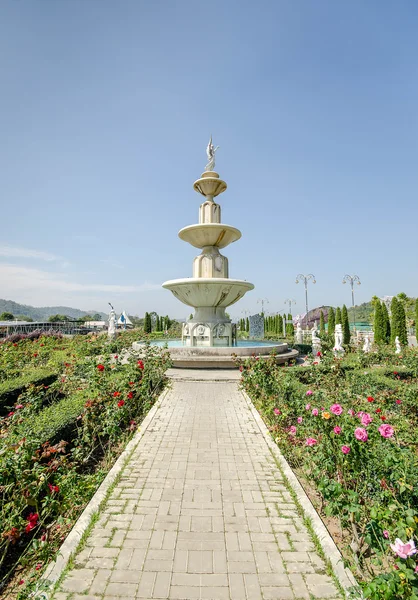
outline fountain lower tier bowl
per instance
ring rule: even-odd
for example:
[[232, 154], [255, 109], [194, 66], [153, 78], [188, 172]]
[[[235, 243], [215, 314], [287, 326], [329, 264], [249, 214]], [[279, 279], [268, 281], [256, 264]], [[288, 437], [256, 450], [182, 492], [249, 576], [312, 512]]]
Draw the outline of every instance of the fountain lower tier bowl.
[[242, 298], [245, 293], [255, 288], [253, 284], [243, 280], [230, 279], [224, 278], [185, 278], [167, 281], [163, 283], [162, 287], [171, 291], [177, 299], [185, 304], [194, 308], [202, 307], [225, 308], [233, 304]]
[[197, 224], [188, 226], [180, 230], [178, 234], [181, 239], [189, 243], [193, 246], [200, 249], [206, 246], [215, 246], [221, 249], [238, 240], [241, 238], [241, 232], [237, 229], [229, 225], [214, 223], [208, 223], [204, 224]]

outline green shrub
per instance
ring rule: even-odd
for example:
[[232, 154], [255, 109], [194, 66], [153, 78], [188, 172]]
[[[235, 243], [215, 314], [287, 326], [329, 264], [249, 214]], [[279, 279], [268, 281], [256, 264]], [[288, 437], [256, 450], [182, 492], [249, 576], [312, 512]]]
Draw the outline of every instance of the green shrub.
[[58, 377], [58, 373], [46, 368], [39, 368], [41, 369], [36, 369], [20, 377], [0, 382], [0, 416], [4, 415], [11, 409], [13, 405], [28, 386], [33, 385], [43, 385], [48, 386], [55, 382]]

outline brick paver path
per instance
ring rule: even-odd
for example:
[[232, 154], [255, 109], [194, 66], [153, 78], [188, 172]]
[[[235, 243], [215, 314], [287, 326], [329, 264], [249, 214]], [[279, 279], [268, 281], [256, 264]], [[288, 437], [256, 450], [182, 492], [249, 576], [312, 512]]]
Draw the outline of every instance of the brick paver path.
[[176, 381], [141, 440], [112, 493], [105, 510], [94, 527], [83, 550], [77, 556], [75, 566], [65, 577], [53, 600], [118, 600], [122, 598], [155, 599], [196, 599], [231, 600], [340, 598], [337, 588], [325, 570], [265, 441], [236, 382], [186, 382]]

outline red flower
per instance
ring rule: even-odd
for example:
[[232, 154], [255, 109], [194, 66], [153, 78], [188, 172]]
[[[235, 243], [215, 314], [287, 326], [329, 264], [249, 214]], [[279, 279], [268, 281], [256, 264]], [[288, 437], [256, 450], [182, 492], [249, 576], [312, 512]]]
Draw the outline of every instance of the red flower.
[[382, 421], [385, 421], [386, 420], [386, 416], [382, 416], [380, 417]]
[[33, 357], [37, 357], [38, 355], [38, 353], [34, 353], [33, 356]]
[[322, 355], [320, 351], [318, 351], [316, 355], [316, 356], [321, 357]]
[[368, 402], [373, 402], [374, 400], [374, 398], [370, 396], [368, 396], [367, 399]]
[[394, 375], [398, 375], [398, 372], [396, 371], [393, 372]]
[[243, 368], [242, 364], [239, 368], [239, 371], [242, 372], [243, 372]]
[[117, 404], [118, 407], [122, 407], [125, 403], [125, 401], [121, 399]]
[[38, 513], [30, 513], [28, 517], [27, 516], [28, 524], [25, 529], [26, 533], [28, 533], [33, 529], [36, 527], [39, 517]]
[[19, 345], [17, 343], [13, 343], [13, 346], [16, 347]]
[[65, 367], [69, 367], [70, 365], [70, 363], [65, 362], [64, 365]]
[[138, 364], [138, 366], [142, 371], [144, 368], [144, 364], [142, 360], [139, 360], [137, 364]]
[[130, 380], [129, 385], [133, 386], [131, 385], [134, 385], [134, 382], [131, 381]]
[[397, 404], [401, 404], [401, 400], [399, 399], [397, 399], [396, 402]]
[[379, 409], [378, 407], [376, 410], [376, 413], [380, 413], [381, 411], [380, 407]]
[[35, 570], [40, 570], [42, 567], [42, 563], [38, 563], [35, 567]]
[[40, 538], [42, 542], [45, 542], [46, 540], [46, 535], [45, 533], [40, 537], [42, 538]]
[[19, 585], [23, 585], [24, 584], [24, 580], [23, 579], [19, 581], [18, 584]]
[[16, 412], [12, 411], [6, 416], [10, 417], [14, 415], [15, 413]]
[[59, 486], [53, 485], [52, 485], [48, 483], [48, 486], [51, 492], [52, 493], [56, 492], [57, 494], [59, 491]]
[[43, 343], [39, 345], [42, 347], [45, 345]]
[[133, 398], [133, 392], [129, 392], [127, 395], [128, 398], [131, 399]]
[[118, 359], [118, 355], [114, 355], [114, 358], [117, 359]]
[[99, 365], [98, 363], [97, 368], [99, 371], [103, 371], [105, 369], [104, 365], [100, 364]]
[[113, 393], [114, 398], [115, 397], [117, 397], [121, 395], [120, 392], [116, 391]]

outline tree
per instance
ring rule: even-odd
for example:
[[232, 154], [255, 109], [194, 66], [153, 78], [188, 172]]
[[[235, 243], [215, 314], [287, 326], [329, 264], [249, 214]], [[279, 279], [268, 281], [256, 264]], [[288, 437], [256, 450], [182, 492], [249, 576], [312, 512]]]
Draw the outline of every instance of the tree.
[[384, 343], [389, 343], [391, 338], [391, 331], [390, 320], [386, 304], [383, 301], [381, 304], [382, 309], [383, 323], [383, 339]]
[[145, 313], [144, 326], [144, 333], [151, 333], [152, 329], [151, 317], [149, 313], [147, 312]]
[[161, 331], [161, 329], [160, 318], [158, 314], [157, 313], [155, 327], [155, 331]]
[[374, 314], [374, 341], [376, 344], [380, 344], [384, 343], [385, 339], [385, 335], [386, 331], [385, 330], [382, 304], [379, 300], [374, 302], [375, 309]]
[[325, 334], [325, 323], [323, 311], [321, 309], [320, 314], [320, 334]]
[[[102, 315], [99, 313], [94, 313], [91, 318], [92, 321], [102, 321], [103, 319]], [[85, 320], [89, 320], [91, 319], [87, 319]]]
[[347, 308], [345, 304], [342, 306], [341, 316], [343, 335], [343, 344], [345, 345], [349, 345], [351, 336], [350, 331]]
[[335, 324], [342, 324], [341, 310], [338, 306], [336, 309], [335, 316]]
[[71, 320], [71, 318], [65, 315], [57, 314], [55, 315], [51, 315], [48, 319], [49, 322], [64, 322], [70, 320]]
[[246, 319], [246, 332], [248, 332], [249, 334], [250, 329], [248, 316]]
[[328, 335], [332, 337], [334, 336], [335, 330], [335, 313], [333, 307], [330, 307], [330, 308], [328, 312]]
[[398, 336], [401, 345], [406, 346], [408, 345], [408, 341], [405, 310], [403, 305], [396, 296], [392, 298], [391, 307], [392, 318], [391, 327], [391, 339], [393, 343]]
[[292, 317], [293, 316], [289, 313], [287, 316], [286, 331], [286, 337], [292, 338], [294, 334], [294, 327]]
[[189, 316], [189, 320], [192, 320], [193, 318], [193, 314], [192, 312]]
[[0, 315], [0, 321], [12, 321], [14, 320], [14, 316], [12, 313], [8, 312], [2, 312]]
[[417, 297], [415, 304], [415, 335], [418, 343], [418, 299]]

